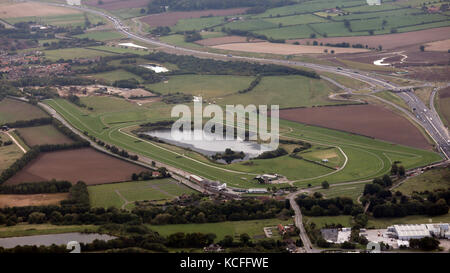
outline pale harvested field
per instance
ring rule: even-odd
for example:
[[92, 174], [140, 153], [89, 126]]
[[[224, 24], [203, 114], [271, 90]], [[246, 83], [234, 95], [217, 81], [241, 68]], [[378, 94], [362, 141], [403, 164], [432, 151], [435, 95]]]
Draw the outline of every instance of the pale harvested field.
[[[196, 43], [205, 46], [213, 46], [226, 44], [235, 43], [244, 43], [248, 42], [247, 37], [239, 36], [227, 36], [223, 37], [220, 37], [204, 39], [202, 40], [196, 41]], [[255, 39], [250, 42], [261, 42], [264, 40]]]
[[79, 13], [79, 11], [72, 9], [60, 7], [51, 6], [39, 3], [29, 2], [25, 2], [21, 3], [10, 3], [12, 4], [2, 3], [0, 6], [0, 18], [12, 18], [19, 17], [40, 16], [49, 16], [70, 14]]
[[48, 205], [57, 205], [63, 200], [67, 199], [69, 194], [67, 193], [54, 193], [52, 194], [0, 194], [0, 208], [9, 207], [37, 206]]
[[383, 49], [391, 49], [436, 41], [450, 38], [450, 27], [443, 27], [441, 28], [437, 28], [403, 33], [391, 34], [368, 36], [339, 37], [334, 37], [311, 39], [302, 39], [290, 40], [287, 42], [292, 43], [297, 41], [301, 44], [305, 44], [308, 42], [316, 41], [326, 43], [336, 43], [347, 42], [351, 44], [355, 44], [359, 43], [371, 47], [375, 48], [382, 44]]
[[283, 44], [264, 42], [259, 43], [235, 43], [212, 46], [213, 48], [225, 50], [240, 51], [246, 52], [261, 53], [278, 54], [282, 55], [303, 54], [323, 54], [325, 49], [327, 49], [329, 53], [332, 49], [336, 54], [341, 53], [352, 53], [367, 52], [367, 49], [343, 48], [320, 46], [307, 46], [303, 45]]
[[447, 40], [438, 41], [429, 43], [424, 46], [426, 46], [425, 50], [428, 51], [437, 51], [448, 52], [446, 51], [450, 50], [450, 39], [445, 39]]

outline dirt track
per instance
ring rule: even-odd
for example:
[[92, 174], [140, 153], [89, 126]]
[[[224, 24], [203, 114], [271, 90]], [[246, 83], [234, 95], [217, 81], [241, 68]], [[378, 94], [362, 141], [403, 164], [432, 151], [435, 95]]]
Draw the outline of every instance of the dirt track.
[[420, 131], [406, 119], [382, 107], [373, 105], [352, 105], [350, 106], [336, 106], [280, 110], [280, 118], [297, 122], [325, 127], [363, 135], [399, 144], [424, 149], [431, 149], [431, 147]]
[[146, 170], [145, 168], [126, 162], [96, 151], [90, 148], [84, 148], [82, 149], [51, 152], [42, 154], [10, 179], [5, 182], [5, 185], [12, 185], [27, 182], [37, 182], [46, 181], [54, 179], [59, 180], [66, 180], [75, 183], [78, 181], [83, 181], [89, 185], [126, 181], [130, 181], [132, 173], [137, 173]]

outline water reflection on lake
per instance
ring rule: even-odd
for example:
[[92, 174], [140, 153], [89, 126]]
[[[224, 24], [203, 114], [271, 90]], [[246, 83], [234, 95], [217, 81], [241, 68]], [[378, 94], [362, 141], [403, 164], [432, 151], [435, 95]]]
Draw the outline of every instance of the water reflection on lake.
[[[213, 138], [214, 134], [201, 130], [195, 129], [191, 131], [182, 131], [174, 130], [173, 135], [170, 129], [165, 129], [163, 130], [157, 130], [146, 132], [145, 134], [155, 137], [167, 143], [185, 148], [189, 148], [204, 155], [209, 156], [215, 155], [217, 153], [223, 153], [228, 148], [236, 152], [243, 152], [247, 155], [243, 160], [256, 157], [266, 151], [272, 150], [266, 145], [262, 145], [255, 142], [242, 140], [237, 138], [208, 141], [203, 138], [202, 140], [198, 140], [193, 137], [196, 134], [202, 133], [207, 137]], [[239, 159], [232, 162], [240, 161]]]
[[95, 239], [108, 241], [117, 237], [107, 235], [94, 233], [90, 234], [78, 233], [61, 233], [63, 234], [39, 235], [18, 237], [0, 238], [0, 247], [7, 248], [13, 248], [17, 246], [24, 245], [30, 245], [41, 246], [39, 245], [49, 246], [53, 244], [58, 245], [65, 245], [71, 241], [76, 241], [80, 243], [92, 243]]

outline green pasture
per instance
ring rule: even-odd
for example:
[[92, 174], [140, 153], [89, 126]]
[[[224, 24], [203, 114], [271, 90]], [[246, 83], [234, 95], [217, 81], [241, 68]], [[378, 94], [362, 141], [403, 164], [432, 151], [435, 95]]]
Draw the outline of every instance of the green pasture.
[[88, 187], [90, 201], [92, 207], [101, 207], [105, 208], [112, 207], [121, 208], [125, 203], [124, 197], [129, 203], [137, 201], [160, 201], [165, 200], [169, 201], [183, 194], [188, 194], [196, 192], [172, 179], [154, 179], [156, 180], [142, 181], [138, 181], [119, 183], [107, 184], [92, 186]]
[[[272, 219], [249, 220], [245, 221], [229, 221], [217, 223], [189, 224], [163, 225], [148, 225], [149, 228], [164, 236], [167, 236], [177, 232], [191, 233], [196, 232], [205, 233], [215, 233], [217, 236], [216, 241], [219, 241], [227, 235], [233, 236], [235, 240], [239, 240], [239, 234], [247, 233], [253, 240], [264, 239], [265, 237], [263, 227], [275, 227], [279, 224], [286, 225], [293, 224], [293, 220], [285, 220], [274, 218]], [[278, 235], [275, 231], [273, 235], [277, 236]]]

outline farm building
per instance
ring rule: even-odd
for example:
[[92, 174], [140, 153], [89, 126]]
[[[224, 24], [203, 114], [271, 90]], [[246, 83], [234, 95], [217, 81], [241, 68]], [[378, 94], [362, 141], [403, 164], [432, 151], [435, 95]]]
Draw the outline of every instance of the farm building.
[[433, 236], [439, 238], [443, 238], [450, 239], [450, 225], [447, 223], [442, 223], [438, 224], [427, 224], [405, 225], [396, 225], [388, 227], [388, 232], [392, 232], [394, 236], [401, 240], [420, 239], [425, 237], [429, 237]]
[[256, 194], [267, 193], [267, 189], [263, 188], [251, 188], [246, 191], [251, 194]]
[[203, 181], [205, 180], [200, 177], [196, 175], [190, 175], [189, 178], [190, 181], [200, 183], [205, 182]]
[[426, 237], [431, 237], [431, 233], [430, 232], [425, 224], [416, 224], [414, 225], [396, 225], [388, 227], [388, 232], [392, 232], [399, 240], [404, 240], [404, 241], [412, 239], [420, 239]]

